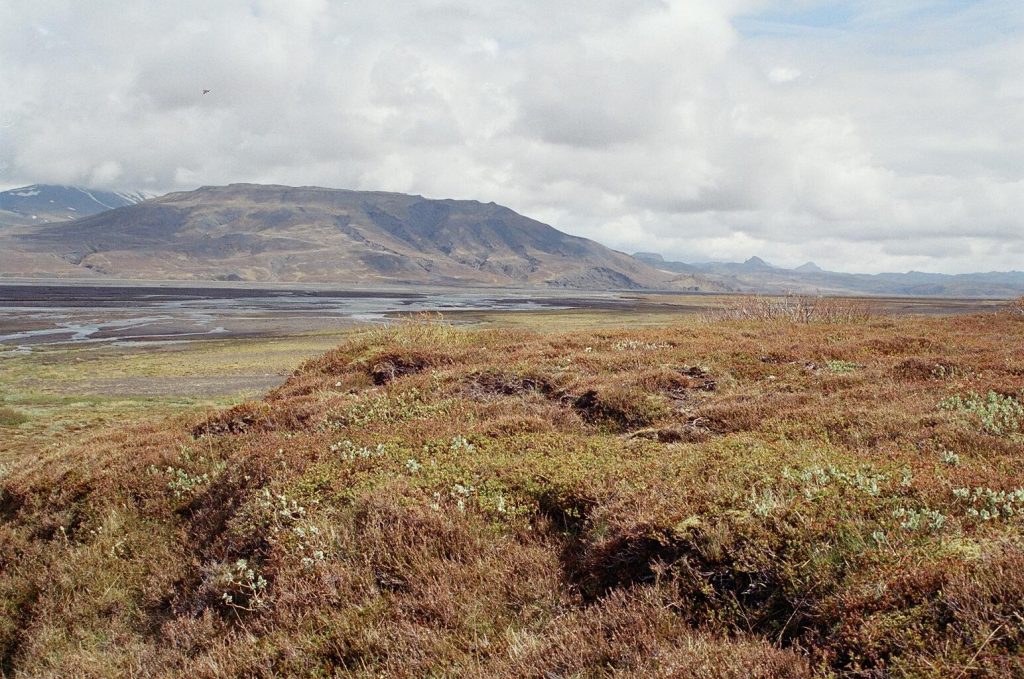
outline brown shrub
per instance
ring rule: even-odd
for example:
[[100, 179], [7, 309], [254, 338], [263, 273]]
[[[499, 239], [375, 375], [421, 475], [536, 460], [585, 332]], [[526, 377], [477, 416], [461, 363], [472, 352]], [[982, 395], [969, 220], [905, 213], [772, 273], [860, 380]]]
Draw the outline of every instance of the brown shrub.
[[794, 679], [812, 677], [807, 661], [793, 651], [779, 649], [764, 641], [744, 636], [726, 637], [680, 625], [672, 612], [673, 598], [658, 588], [635, 588], [615, 592], [598, 603], [554, 621], [542, 638], [522, 637], [510, 650], [510, 658], [500, 670], [491, 668], [495, 676], [536, 677], [584, 676], [597, 678], [644, 679], [649, 677], [699, 679]]
[[794, 362], [798, 359], [796, 357], [792, 352], [779, 350], [773, 350], [761, 354], [758, 358], [759, 361], [771, 365], [781, 365]]
[[0, 426], [17, 426], [27, 422], [29, 418], [24, 413], [9, 407], [0, 407]]
[[367, 371], [372, 378], [375, 385], [382, 386], [402, 377], [419, 373], [443, 360], [442, 357], [415, 351], [392, 351], [373, 358], [367, 365]]
[[1024, 549], [1011, 543], [998, 546], [979, 560], [952, 576], [942, 592], [942, 601], [954, 620], [960, 634], [968, 645], [979, 648], [984, 644], [990, 652], [1004, 651], [1015, 654], [1024, 653], [1024, 566]]
[[657, 526], [637, 525], [610, 535], [591, 544], [583, 544], [578, 549], [578, 553], [567, 552], [567, 570], [587, 599], [594, 600], [606, 595], [612, 590], [655, 581], [657, 572], [691, 551], [691, 546], [684, 540]]
[[573, 401], [573, 406], [587, 422], [610, 425], [618, 431], [627, 431], [652, 425], [667, 413], [667, 408], [663, 401], [651, 394], [638, 389], [624, 388], [610, 388], [599, 391], [592, 389], [585, 392]]
[[707, 441], [711, 435], [710, 430], [694, 422], [660, 428], [654, 428], [635, 431], [630, 434], [631, 438], [651, 440], [666, 444], [677, 443], [697, 443]]
[[558, 420], [557, 416], [544, 417], [539, 414], [530, 413], [522, 415], [506, 415], [492, 420], [482, 432], [487, 437], [505, 437], [525, 434], [549, 432], [558, 430], [560, 425], [565, 426]]
[[542, 375], [526, 374], [522, 375], [495, 370], [488, 370], [471, 375], [464, 380], [467, 393], [475, 397], [500, 396], [519, 396], [533, 392], [553, 396], [559, 391], [551, 379]]
[[919, 654], [930, 641], [930, 637], [941, 622], [936, 618], [934, 605], [944, 585], [946, 572], [942, 564], [930, 562], [913, 564], [894, 569], [886, 569], [876, 575], [877, 588], [844, 590], [824, 599], [817, 607], [818, 624], [807, 636], [807, 641], [815, 647], [817, 656], [832, 667], [855, 671], [872, 672], [882, 677], [895, 656]]
[[754, 431], [760, 429], [765, 422], [772, 420], [785, 413], [801, 412], [804, 405], [814, 400], [805, 392], [791, 393], [780, 390], [761, 394], [740, 394], [709, 403], [696, 410], [694, 424], [705, 428], [717, 434], [725, 434], [744, 431]]
[[904, 440], [912, 429], [911, 420], [902, 413], [893, 413], [879, 412], [875, 409], [860, 407], [855, 407], [839, 412], [828, 410], [804, 419], [815, 423], [819, 429], [828, 435], [828, 440], [834, 443], [839, 443], [852, 449], [872, 449], [887, 443]]
[[917, 337], [898, 335], [893, 337], [872, 339], [866, 342], [867, 347], [874, 352], [881, 355], [892, 356], [910, 354], [919, 354], [925, 352], [940, 352], [941, 348], [932, 340], [926, 337]]
[[706, 368], [698, 366], [678, 366], [662, 365], [655, 369], [649, 369], [639, 373], [633, 380], [634, 386], [649, 392], [661, 392], [678, 401], [688, 400], [691, 392], [712, 392], [717, 390], [718, 385], [717, 381]]
[[588, 524], [589, 530], [577, 544], [566, 550], [564, 560], [567, 573], [586, 600], [599, 600], [615, 592], [641, 585], [659, 584], [673, 589], [675, 602], [673, 608], [681, 618], [695, 624], [716, 623], [721, 629], [757, 632], [781, 640], [798, 639], [811, 625], [810, 602], [825, 594], [826, 582], [815, 582], [793, 565], [807, 549], [801, 546], [788, 546], [770, 529], [751, 535], [748, 527], [733, 524], [726, 519], [717, 525], [683, 530], [645, 522], [595, 529], [599, 524], [596, 515]]
[[947, 379], [959, 371], [956, 365], [947, 361], [925, 359], [917, 357], [911, 357], [901, 361], [894, 366], [893, 373], [897, 379], [907, 381], [916, 381], [932, 379], [936, 380]]
[[303, 429], [313, 416], [312, 406], [303, 404], [299, 401], [293, 400], [286, 403], [271, 404], [265, 401], [249, 401], [213, 416], [193, 428], [192, 433], [195, 438], [210, 435], [243, 434], [248, 432], [285, 431]]

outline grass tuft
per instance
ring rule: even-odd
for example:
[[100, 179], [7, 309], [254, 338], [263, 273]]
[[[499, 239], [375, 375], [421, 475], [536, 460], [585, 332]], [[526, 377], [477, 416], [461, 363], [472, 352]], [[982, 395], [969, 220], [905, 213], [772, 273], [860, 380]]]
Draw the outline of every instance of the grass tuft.
[[0, 407], [0, 426], [16, 427], [29, 421], [28, 416], [21, 412], [13, 408], [7, 407]]

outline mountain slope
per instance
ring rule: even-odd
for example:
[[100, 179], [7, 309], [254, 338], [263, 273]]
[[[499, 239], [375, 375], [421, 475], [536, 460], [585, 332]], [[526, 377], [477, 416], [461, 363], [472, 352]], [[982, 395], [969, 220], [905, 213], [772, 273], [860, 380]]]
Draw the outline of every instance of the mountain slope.
[[135, 204], [147, 199], [146, 194], [103, 191], [72, 186], [52, 185], [32, 185], [0, 192], [0, 226], [30, 225], [38, 223], [66, 221], [96, 214], [109, 210]]
[[456, 200], [432, 200], [406, 194], [237, 184], [177, 193], [64, 224], [48, 225], [8, 238], [11, 253], [2, 270], [26, 275], [42, 271], [58, 275], [101, 275], [106, 277], [193, 280], [295, 281], [364, 284], [379, 282], [410, 284], [542, 285], [559, 287], [634, 289], [668, 287], [673, 276], [590, 240], [569, 235], [498, 205]]

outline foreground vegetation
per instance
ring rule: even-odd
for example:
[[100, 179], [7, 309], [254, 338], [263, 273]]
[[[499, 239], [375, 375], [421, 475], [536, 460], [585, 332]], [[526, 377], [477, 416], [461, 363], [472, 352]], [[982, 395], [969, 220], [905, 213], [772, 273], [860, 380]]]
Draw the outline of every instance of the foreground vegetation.
[[209, 414], [192, 412], [103, 431], [11, 460], [0, 477], [0, 667], [6, 676], [691, 677], [1007, 677], [1024, 675], [1024, 449], [1024, 320], [1009, 313], [946, 319], [884, 319], [857, 313], [805, 319], [697, 321], [671, 327], [539, 333], [517, 330], [460, 330], [434, 322], [363, 332], [305, 365], [264, 398]]

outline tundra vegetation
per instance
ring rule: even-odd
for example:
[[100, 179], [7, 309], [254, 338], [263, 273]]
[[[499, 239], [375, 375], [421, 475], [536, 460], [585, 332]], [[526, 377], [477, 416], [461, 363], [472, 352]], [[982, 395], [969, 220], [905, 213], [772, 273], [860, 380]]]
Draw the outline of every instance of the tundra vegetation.
[[353, 333], [341, 345], [307, 362], [265, 397], [209, 412], [191, 411], [98, 430], [12, 459], [0, 476], [0, 667], [4, 676], [375, 677], [1024, 677], [1024, 409], [1024, 321], [1018, 312], [942, 318], [886, 318], [839, 306], [795, 316], [749, 303], [722, 319], [693, 319], [662, 327], [603, 328], [568, 332], [462, 329], [431, 321]]

